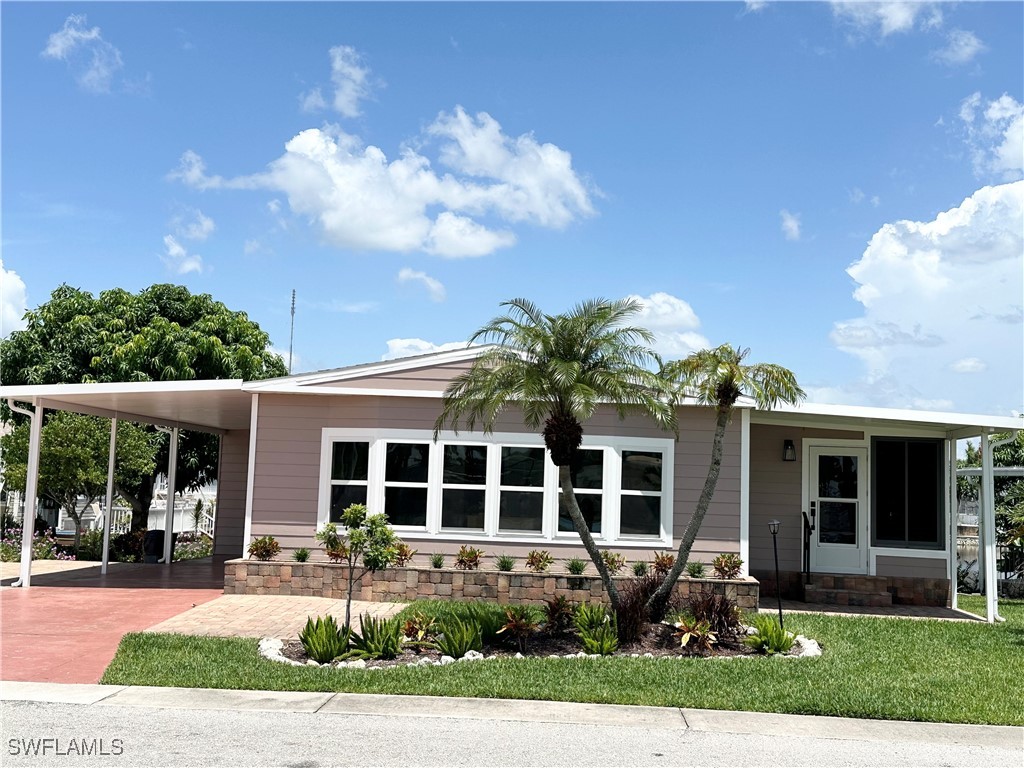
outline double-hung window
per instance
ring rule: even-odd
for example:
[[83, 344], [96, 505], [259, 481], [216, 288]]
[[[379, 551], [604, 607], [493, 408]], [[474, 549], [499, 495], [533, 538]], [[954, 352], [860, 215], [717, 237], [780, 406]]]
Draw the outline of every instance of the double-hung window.
[[621, 454], [621, 475], [619, 533], [620, 537], [653, 537], [662, 535], [663, 457], [662, 452], [623, 450]]
[[386, 442], [384, 448], [384, 489], [383, 510], [393, 526], [426, 528], [427, 519], [430, 455], [430, 444], [426, 442]]
[[[604, 477], [605, 451], [601, 449], [581, 448], [570, 466], [570, 477], [574, 488], [576, 499], [585, 522], [592, 534], [600, 535], [602, 531], [602, 514], [604, 503]], [[572, 533], [576, 530], [569, 513], [559, 499], [560, 511], [558, 529], [560, 533]]]
[[500, 446], [501, 465], [499, 495], [498, 528], [499, 532], [519, 532], [535, 534], [543, 533], [545, 498], [546, 450], [542, 447]]
[[330, 461], [330, 481], [329, 522], [340, 522], [342, 512], [352, 504], [366, 504], [368, 500], [369, 473], [369, 442], [364, 441], [360, 442], [339, 441], [333, 443]]
[[441, 529], [483, 532], [485, 527], [488, 445], [447, 444], [442, 447], [443, 459], [441, 514]]

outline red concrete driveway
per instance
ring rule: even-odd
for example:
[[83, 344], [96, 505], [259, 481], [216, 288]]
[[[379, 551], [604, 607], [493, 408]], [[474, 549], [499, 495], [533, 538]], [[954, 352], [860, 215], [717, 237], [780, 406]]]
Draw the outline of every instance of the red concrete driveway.
[[[113, 657], [122, 636], [127, 632], [140, 631], [220, 596], [223, 591], [209, 584], [178, 582], [175, 588], [161, 588], [155, 585], [135, 588], [120, 587], [109, 581], [103, 586], [77, 586], [69, 579], [66, 586], [32, 586], [28, 589], [0, 588], [0, 680], [96, 684]], [[150, 566], [151, 578], [166, 570], [161, 566]], [[173, 564], [171, 571], [177, 571], [180, 564]]]

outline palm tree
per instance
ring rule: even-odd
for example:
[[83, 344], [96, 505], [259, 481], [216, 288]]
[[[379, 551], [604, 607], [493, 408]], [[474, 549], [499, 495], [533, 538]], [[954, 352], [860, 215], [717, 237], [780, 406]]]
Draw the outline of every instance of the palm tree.
[[651, 618], [661, 618], [672, 590], [686, 563], [715, 491], [721, 468], [725, 430], [731, 418], [735, 404], [741, 396], [749, 396], [760, 409], [769, 409], [781, 402], [795, 404], [806, 395], [797, 383], [794, 374], [784, 367], [773, 364], [743, 365], [750, 350], [725, 344], [714, 349], [697, 351], [682, 360], [667, 363], [662, 370], [662, 377], [675, 384], [677, 399], [693, 399], [699, 404], [716, 408], [716, 421], [710, 462], [703, 489], [694, 512], [682, 536], [675, 562], [662, 583], [647, 602]]
[[661, 362], [648, 346], [654, 338], [647, 329], [625, 325], [643, 306], [635, 300], [610, 301], [598, 299], [582, 302], [565, 314], [545, 315], [533, 303], [521, 298], [502, 303], [508, 312], [490, 321], [472, 336], [470, 342], [484, 341], [494, 345], [482, 352], [470, 369], [454, 379], [445, 390], [442, 411], [435, 424], [434, 439], [446, 424], [457, 430], [461, 420], [470, 430], [479, 423], [485, 433], [491, 432], [497, 416], [507, 407], [519, 407], [526, 425], [541, 432], [554, 464], [558, 467], [561, 503], [568, 513], [607, 590], [613, 609], [618, 607], [618, 593], [579, 507], [571, 478], [571, 466], [583, 437], [583, 425], [603, 403], [613, 406], [622, 418], [629, 412], [645, 413], [664, 429], [676, 430], [675, 408], [664, 380], [650, 369]]

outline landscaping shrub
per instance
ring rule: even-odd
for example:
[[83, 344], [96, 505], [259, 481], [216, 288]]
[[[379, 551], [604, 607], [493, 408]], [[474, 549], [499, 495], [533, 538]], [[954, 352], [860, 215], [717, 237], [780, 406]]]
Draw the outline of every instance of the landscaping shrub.
[[663, 580], [655, 574], [647, 574], [624, 583], [619, 586], [619, 604], [616, 616], [620, 644], [628, 645], [639, 641], [649, 621], [648, 601]]
[[119, 534], [111, 539], [111, 558], [121, 562], [142, 562], [144, 555], [144, 540], [147, 529], [140, 529]]
[[473, 619], [464, 619], [451, 615], [440, 622], [439, 631], [434, 643], [439, 652], [456, 659], [464, 656], [470, 650], [481, 652], [483, 648], [483, 640], [482, 629], [479, 623]]
[[576, 609], [574, 616], [574, 623], [577, 630], [581, 634], [585, 631], [593, 631], [605, 624], [609, 623], [611, 617], [607, 608], [603, 604], [597, 603], [581, 603]]
[[196, 532], [184, 532], [176, 535], [173, 561], [193, 560], [213, 556], [213, 540], [204, 534]]
[[584, 575], [588, 562], [580, 558], [575, 557], [566, 561], [565, 565], [569, 574], [574, 575]]
[[297, 562], [303, 563], [308, 561], [311, 553], [308, 548], [303, 547], [299, 548], [293, 552], [293, 559]]
[[515, 639], [521, 653], [526, 653], [529, 638], [538, 628], [538, 623], [533, 613], [527, 605], [510, 605], [505, 608], [505, 624], [498, 630], [498, 634], [504, 634]]
[[280, 545], [274, 537], [269, 535], [254, 539], [248, 548], [248, 554], [258, 560], [265, 561], [271, 560], [279, 554], [281, 550]]
[[78, 550], [76, 556], [78, 560], [89, 561], [102, 561], [104, 531], [101, 529], [91, 529], [83, 532], [80, 538]]
[[360, 620], [360, 632], [351, 632], [351, 639], [352, 650], [348, 653], [351, 657], [369, 659], [395, 659], [401, 652], [404, 638], [402, 634], [403, 624], [396, 616], [389, 619], [376, 618], [368, 613], [362, 616]]
[[526, 564], [529, 569], [536, 573], [546, 572], [554, 561], [550, 553], [546, 550], [534, 550], [528, 553], [526, 560]]
[[434, 553], [430, 555], [430, 561], [431, 567], [436, 569], [440, 569], [444, 567], [444, 555], [440, 553]]
[[495, 560], [497, 570], [505, 572], [509, 572], [513, 570], [515, 566], [516, 560], [512, 555], [502, 554], [496, 557]]
[[690, 578], [699, 579], [704, 578], [706, 574], [706, 568], [704, 563], [699, 561], [695, 561], [693, 562], [688, 562], [685, 567], [686, 573]]
[[[75, 556], [66, 552], [51, 533], [35, 534], [32, 540], [32, 560], [75, 560]], [[0, 561], [9, 562], [18, 562], [21, 558], [21, 548], [22, 528], [13, 526], [6, 529], [0, 543]]]
[[715, 572], [717, 577], [723, 579], [734, 579], [738, 577], [740, 573], [743, 561], [739, 556], [733, 553], [723, 553], [715, 557], [712, 563], [712, 567]]
[[417, 550], [413, 550], [410, 546], [403, 542], [399, 541], [396, 545], [395, 550], [394, 566], [399, 567], [406, 567], [413, 557], [417, 554]]
[[693, 617], [696, 622], [707, 622], [711, 631], [719, 637], [734, 636], [741, 630], [741, 617], [736, 602], [722, 595], [711, 593], [700, 593], [691, 595], [685, 606], [688, 613]]
[[621, 571], [625, 566], [626, 561], [623, 555], [607, 550], [601, 551], [601, 556], [609, 572], [614, 575]]
[[455, 564], [456, 568], [464, 570], [478, 570], [480, 566], [484, 554], [482, 550], [466, 545], [462, 545], [456, 555]]
[[632, 567], [632, 571], [635, 577], [642, 577], [648, 575], [648, 564], [644, 561], [635, 561]]
[[712, 630], [710, 624], [705, 620], [688, 620], [684, 619], [674, 624], [676, 630], [673, 636], [680, 640], [680, 646], [702, 654], [708, 654], [713, 652], [713, 646], [718, 642], [717, 635]]
[[299, 638], [306, 653], [310, 658], [320, 663], [327, 663], [347, 653], [351, 635], [350, 629], [346, 626], [339, 628], [333, 616], [327, 615], [314, 621], [311, 617], [307, 617], [307, 622], [304, 628], [300, 633]]
[[618, 631], [613, 617], [610, 621], [592, 629], [580, 629], [580, 638], [583, 649], [587, 654], [611, 655], [617, 651], [619, 647]]
[[751, 618], [751, 624], [755, 632], [744, 638], [744, 643], [750, 647], [768, 655], [787, 652], [792, 648], [794, 641], [794, 634], [784, 630], [774, 616], [766, 614], [753, 614]]
[[653, 563], [654, 572], [663, 578], [667, 575], [675, 563], [675, 556], [669, 553], [656, 553]]
[[546, 601], [545, 608], [545, 618], [546, 628], [551, 632], [561, 631], [567, 628], [572, 622], [574, 611], [572, 605], [563, 594]]
[[409, 644], [417, 654], [425, 647], [433, 647], [439, 628], [438, 622], [434, 617], [422, 612], [417, 612], [405, 619], [403, 627], [403, 634]]

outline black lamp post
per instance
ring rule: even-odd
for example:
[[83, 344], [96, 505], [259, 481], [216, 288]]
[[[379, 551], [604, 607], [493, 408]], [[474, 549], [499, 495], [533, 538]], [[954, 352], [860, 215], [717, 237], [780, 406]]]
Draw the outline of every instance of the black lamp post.
[[773, 538], [774, 557], [775, 561], [776, 589], [779, 615], [780, 629], [784, 629], [781, 596], [781, 586], [779, 578], [778, 550], [777, 545], [777, 538], [780, 528], [780, 523], [777, 519], [773, 519], [769, 524], [769, 528]]

